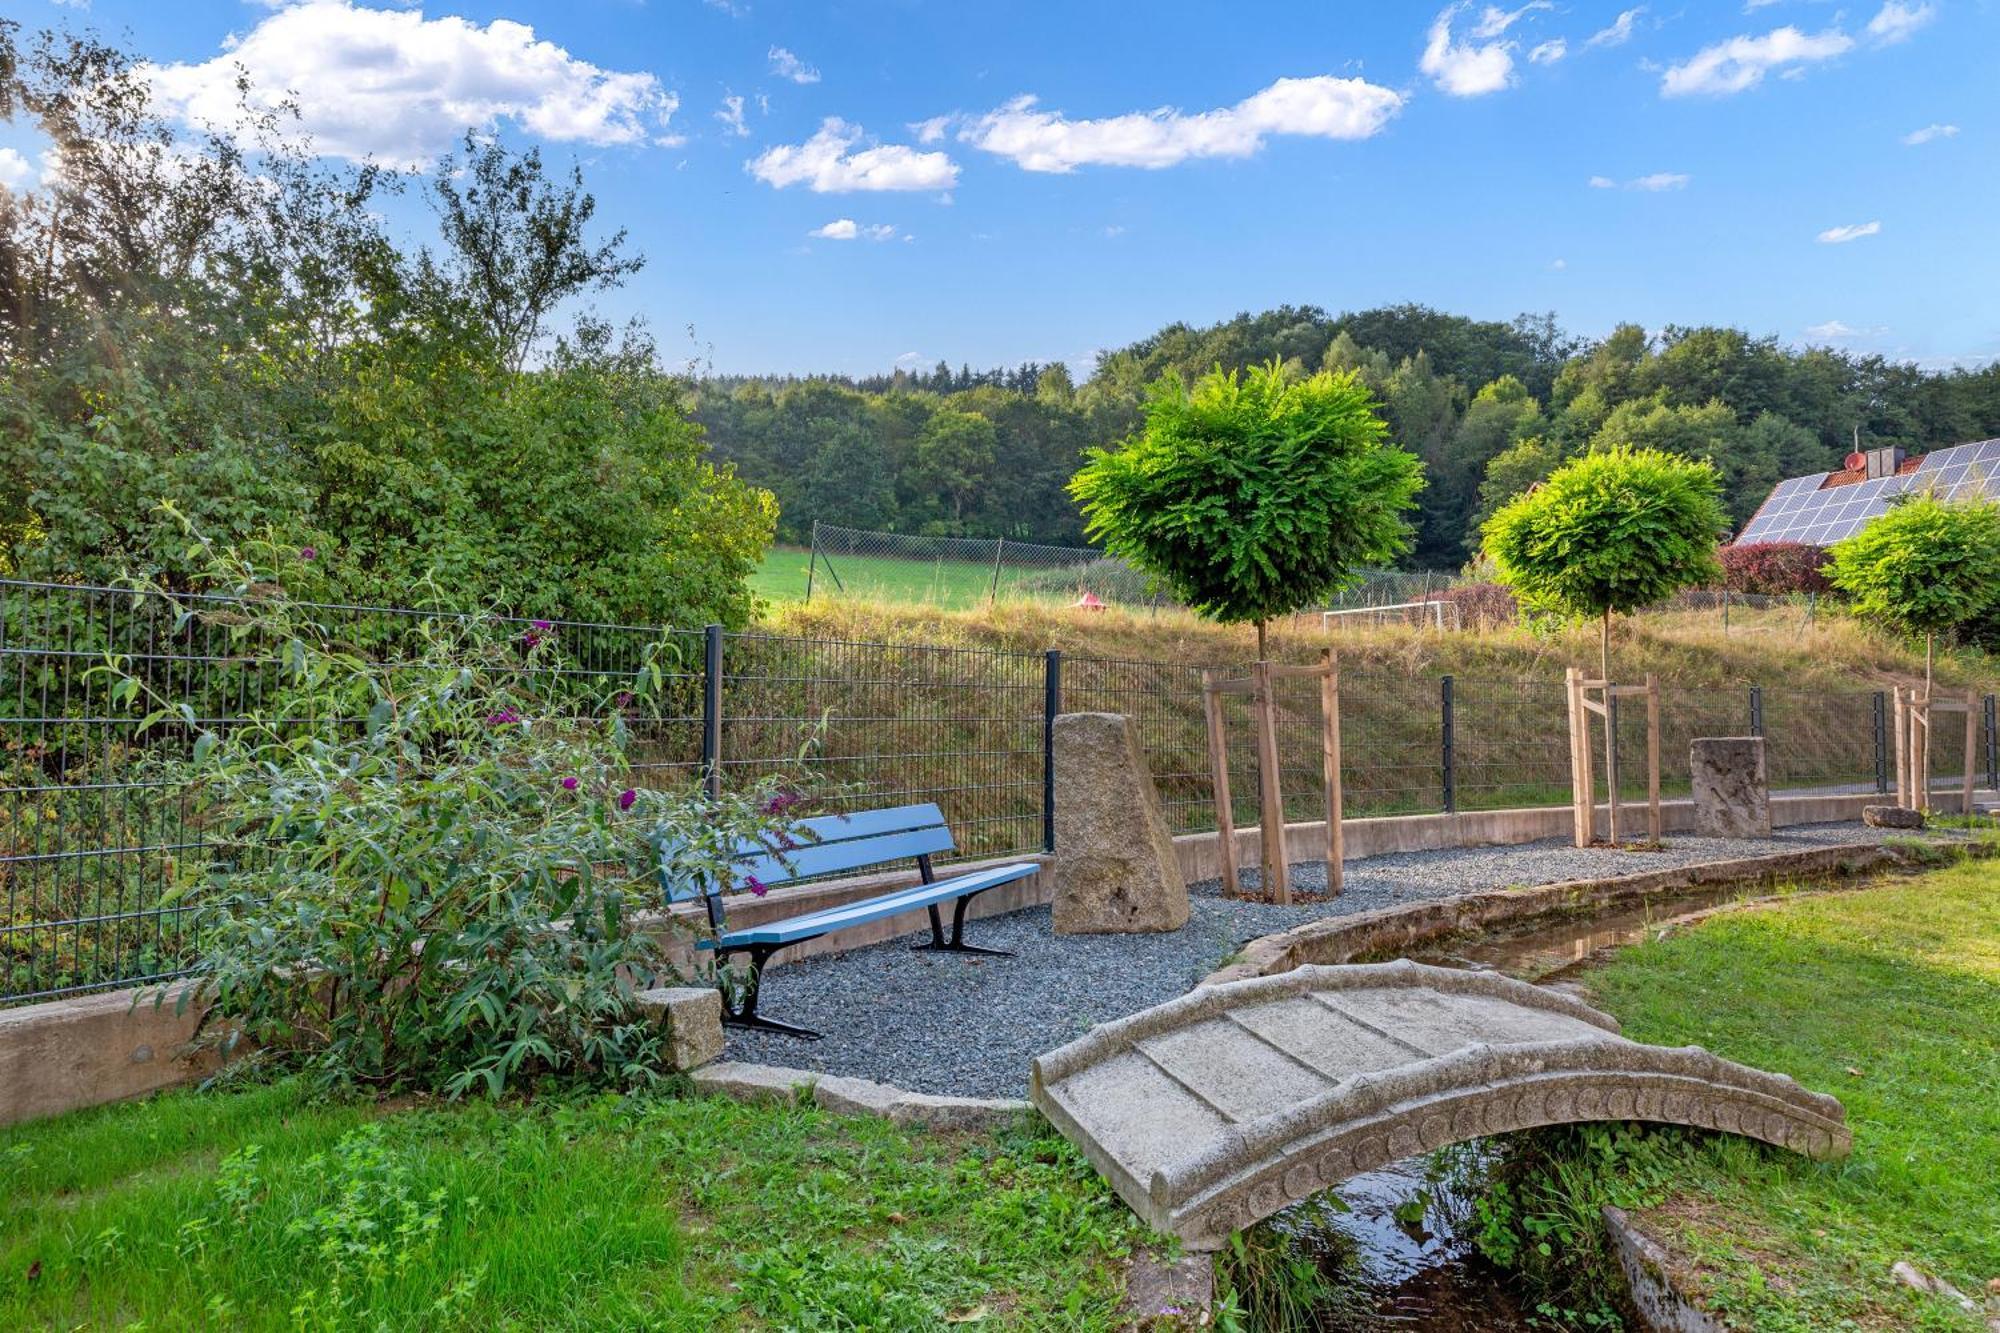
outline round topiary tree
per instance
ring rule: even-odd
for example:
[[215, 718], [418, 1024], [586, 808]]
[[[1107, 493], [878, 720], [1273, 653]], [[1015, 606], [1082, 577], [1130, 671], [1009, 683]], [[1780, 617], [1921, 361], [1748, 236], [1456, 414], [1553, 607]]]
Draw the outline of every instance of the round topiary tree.
[[1370, 393], [1353, 372], [1287, 376], [1275, 361], [1241, 375], [1216, 369], [1189, 388], [1177, 375], [1163, 378], [1149, 389], [1142, 431], [1111, 449], [1093, 449], [1069, 486], [1087, 518], [1087, 531], [1113, 554], [1158, 578], [1197, 613], [1225, 623], [1255, 623], [1260, 659], [1264, 658], [1267, 621], [1325, 600], [1351, 582], [1357, 569], [1390, 561], [1407, 548], [1412, 530], [1404, 516], [1424, 482], [1417, 458], [1391, 444]]
[[1834, 586], [1849, 596], [1855, 613], [1926, 640], [1925, 693], [1928, 699], [1933, 681], [1936, 636], [1972, 624], [2000, 604], [2000, 504], [1988, 501], [1944, 501], [1926, 493], [1898, 502], [1855, 534], [1833, 546], [1830, 576]]
[[1609, 680], [1610, 618], [1658, 601], [1683, 588], [1710, 582], [1722, 576], [1715, 545], [1729, 524], [1720, 500], [1720, 480], [1712, 465], [1655, 450], [1618, 448], [1577, 458], [1557, 469], [1539, 486], [1505, 504], [1483, 525], [1484, 546], [1501, 578], [1530, 610], [1567, 617], [1599, 619], [1602, 678]]

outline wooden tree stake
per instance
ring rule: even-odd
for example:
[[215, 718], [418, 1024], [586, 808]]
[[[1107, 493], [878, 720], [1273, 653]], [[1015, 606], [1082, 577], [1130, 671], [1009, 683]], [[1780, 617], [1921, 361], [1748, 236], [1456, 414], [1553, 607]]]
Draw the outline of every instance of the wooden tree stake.
[[1281, 904], [1290, 905], [1291, 899], [1285, 843], [1285, 817], [1280, 776], [1276, 721], [1276, 705], [1272, 683], [1271, 662], [1261, 659], [1252, 666], [1253, 694], [1259, 761], [1260, 799], [1260, 828], [1263, 885], [1266, 896]]
[[1342, 892], [1344, 852], [1339, 683], [1336, 659], [1330, 648], [1322, 651], [1321, 697], [1323, 721], [1322, 749], [1326, 803], [1326, 877], [1329, 894]]
[[1202, 681], [1216, 813], [1218, 848], [1222, 885], [1226, 897], [1240, 896], [1236, 857], [1236, 839], [1225, 728], [1221, 697], [1213, 670], [1203, 670]]

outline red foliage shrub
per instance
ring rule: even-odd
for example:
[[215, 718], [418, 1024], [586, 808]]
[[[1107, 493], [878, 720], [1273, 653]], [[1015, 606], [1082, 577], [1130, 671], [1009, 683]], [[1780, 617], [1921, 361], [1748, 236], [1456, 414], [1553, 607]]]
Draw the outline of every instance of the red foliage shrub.
[[1722, 547], [1719, 553], [1724, 572], [1724, 584], [1730, 591], [1748, 594], [1775, 595], [1798, 593], [1828, 594], [1832, 586], [1825, 572], [1832, 558], [1827, 548], [1800, 542], [1763, 542]]

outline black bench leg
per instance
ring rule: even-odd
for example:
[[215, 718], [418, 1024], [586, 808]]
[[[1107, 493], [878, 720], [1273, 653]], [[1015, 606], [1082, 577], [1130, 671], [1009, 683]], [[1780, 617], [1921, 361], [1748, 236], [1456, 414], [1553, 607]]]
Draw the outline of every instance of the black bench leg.
[[801, 1026], [762, 1016], [757, 1011], [762, 972], [767, 961], [779, 946], [760, 946], [742, 950], [750, 956], [750, 973], [744, 991], [732, 1002], [725, 990], [722, 1021], [724, 1026], [772, 1032], [808, 1040], [821, 1040], [824, 1034]]
[[955, 900], [951, 932], [948, 941], [945, 934], [939, 909], [935, 904], [928, 909], [932, 928], [932, 940], [914, 945], [912, 950], [952, 952], [1001, 957], [1013, 957], [1011, 952], [967, 944], [963, 940], [964, 921], [968, 905], [975, 893]]

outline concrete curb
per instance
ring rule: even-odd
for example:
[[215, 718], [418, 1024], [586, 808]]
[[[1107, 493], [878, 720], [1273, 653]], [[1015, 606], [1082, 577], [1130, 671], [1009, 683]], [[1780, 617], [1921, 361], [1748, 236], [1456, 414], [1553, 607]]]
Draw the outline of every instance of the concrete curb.
[[918, 1093], [870, 1080], [746, 1062], [724, 1061], [694, 1070], [689, 1076], [698, 1092], [751, 1103], [796, 1103], [813, 1105], [836, 1114], [877, 1116], [900, 1124], [932, 1130], [990, 1131], [1017, 1121], [1032, 1109], [1026, 1100], [969, 1098]]
[[1701, 1307], [1684, 1289], [1667, 1250], [1637, 1226], [1625, 1211], [1609, 1204], [1603, 1210], [1603, 1222], [1626, 1281], [1632, 1305], [1647, 1333], [1726, 1333], [1728, 1325]]

